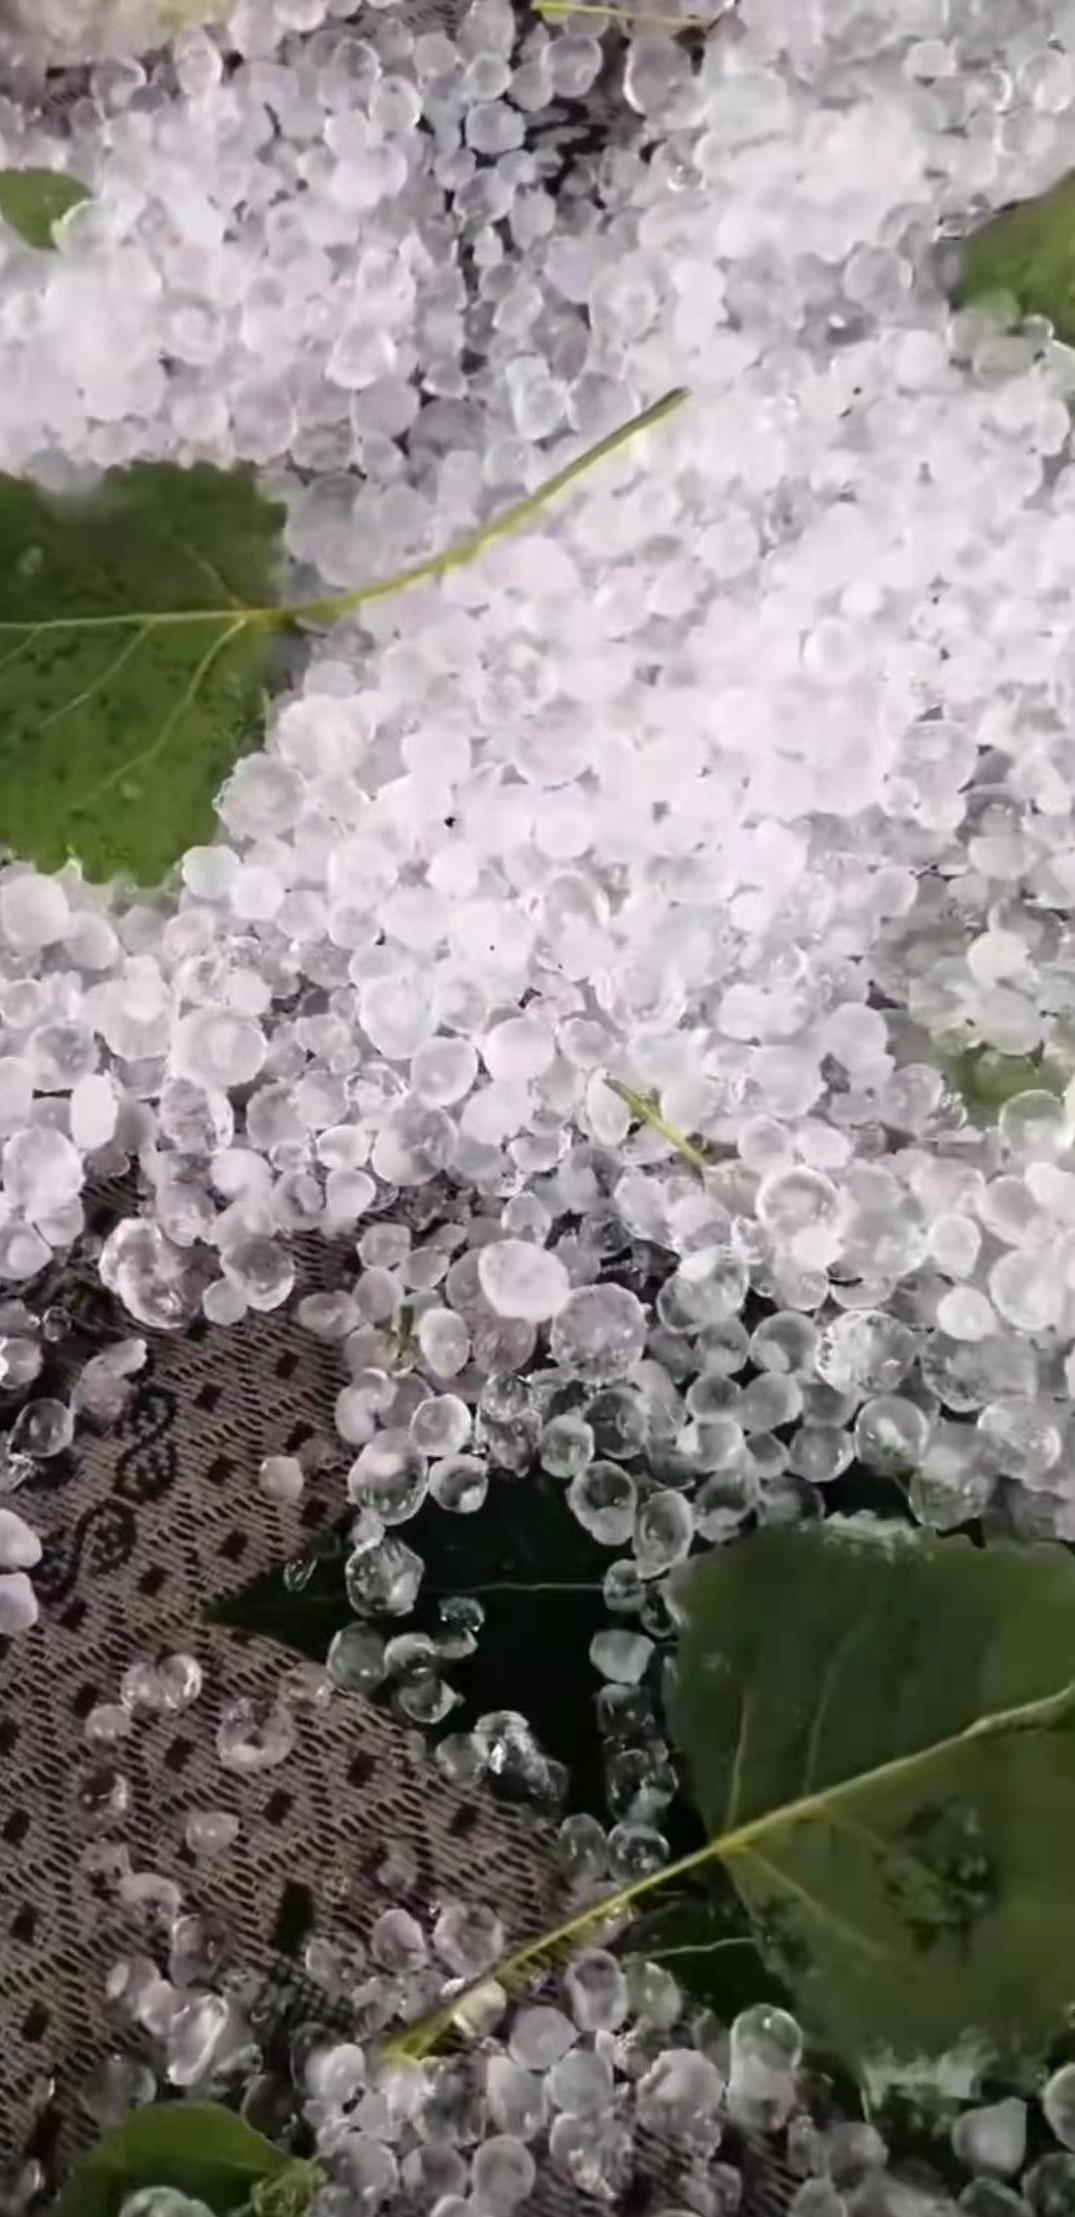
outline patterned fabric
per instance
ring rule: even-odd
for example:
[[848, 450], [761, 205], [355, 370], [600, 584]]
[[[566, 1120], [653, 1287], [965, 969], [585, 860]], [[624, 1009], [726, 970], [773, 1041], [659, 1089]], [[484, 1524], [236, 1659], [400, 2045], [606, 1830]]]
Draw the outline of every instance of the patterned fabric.
[[[280, 1927], [297, 1883], [308, 1891], [318, 1934], [365, 1936], [379, 1911], [398, 1898], [422, 1916], [449, 1899], [494, 1901], [511, 1938], [541, 1930], [563, 1910], [547, 1839], [484, 1792], [470, 1801], [451, 1791], [430, 1763], [422, 1735], [359, 1696], [336, 1694], [326, 1708], [299, 1705], [300, 1743], [284, 1765], [252, 1778], [236, 1777], [216, 1757], [216, 1725], [227, 1701], [277, 1696], [290, 1661], [276, 1644], [209, 1623], [205, 1605], [302, 1552], [340, 1513], [342, 1464], [328, 1462], [295, 1507], [272, 1505], [255, 1483], [261, 1459], [328, 1436], [342, 1368], [336, 1351], [299, 1330], [288, 1311], [224, 1329], [199, 1324], [178, 1339], [159, 1334], [121, 1424], [105, 1438], [81, 1428], [64, 1467], [13, 1497], [41, 1535], [46, 1553], [35, 1575], [42, 1621], [0, 1660], [0, 2042], [4, 2059], [0, 2166], [39, 2156], [54, 2184], [97, 2136], [79, 2094], [91, 2068], [122, 2044], [106, 2004], [107, 1972], [123, 1955], [160, 1952], [160, 1928], [117, 1901], [115, 1883], [95, 1867], [110, 1844], [125, 1843], [134, 1872], [155, 1872], [179, 1885], [185, 1905], [219, 1929], [226, 1959], [260, 1974], [271, 2007], [295, 1993], [294, 1966], [280, 1954]], [[113, 1747], [87, 1746], [83, 1723], [96, 1704], [114, 1702], [130, 1664], [168, 1651], [195, 1654], [206, 1674], [200, 1699], [175, 1716], [136, 1710], [133, 1734]], [[92, 1275], [92, 1248], [79, 1276], [58, 1285], [84, 1353], [126, 1328]], [[782, 2217], [793, 2186], [775, 2151], [761, 2142], [737, 2149], [745, 2173], [744, 2217]], [[195, 1859], [183, 1840], [188, 1813], [205, 1807], [233, 1811], [242, 1826], [235, 1846], [217, 1860]], [[679, 2167], [670, 2151], [647, 2139], [632, 2207], [645, 2212], [667, 2196]], [[596, 2204], [545, 2172], [528, 2207], [535, 2217], [592, 2217]], [[336, 1284], [350, 1253], [317, 1240], [300, 1242], [303, 1291]], [[91, 1809], [111, 1769], [129, 1781], [129, 1809], [119, 1822], [103, 1825]], [[413, 1884], [379, 1876], [387, 1857], [402, 1851], [413, 1861]], [[300, 2014], [330, 2016], [325, 1995], [300, 1988]]]
[[[85, 1867], [86, 1852], [105, 1841], [125, 1841], [134, 1871], [156, 1871], [179, 1883], [186, 1905], [218, 1921], [232, 1958], [268, 1974], [279, 1967], [274, 1937], [285, 1886], [298, 1875], [311, 1892], [320, 1925], [364, 1931], [389, 1898], [374, 1875], [391, 1847], [406, 1847], [418, 1864], [412, 1906], [419, 1910], [442, 1898], [495, 1898], [512, 1932], [539, 1929], [556, 1903], [548, 1855], [533, 1832], [490, 1799], [469, 1806], [438, 1779], [414, 1730], [355, 1696], [338, 1694], [326, 1709], [299, 1706], [300, 1745], [282, 1767], [243, 1779], [219, 1765], [214, 1738], [221, 1707], [238, 1696], [273, 1697], [289, 1661], [277, 1646], [208, 1624], [204, 1605], [302, 1551], [320, 1526], [340, 1513], [340, 1471], [314, 1479], [296, 1508], [277, 1508], [256, 1487], [262, 1456], [293, 1450], [330, 1423], [339, 1359], [283, 1315], [154, 1340], [150, 1362], [119, 1429], [105, 1439], [80, 1430], [66, 1471], [37, 1481], [13, 1499], [41, 1534], [46, 1554], [34, 1581], [43, 1607], [40, 1625], [9, 1646], [0, 1669], [0, 2035], [4, 2059], [0, 2154], [9, 2161], [37, 2148], [65, 2167], [95, 2132], [79, 2101], [79, 2083], [114, 2042], [103, 1991], [109, 1966], [125, 1953], [152, 1952], [152, 1931]], [[135, 1660], [171, 1651], [194, 1653], [206, 1671], [202, 1697], [176, 1716], [137, 1711], [131, 1736], [114, 1747], [86, 1746], [83, 1722], [94, 1705], [117, 1701], [122, 1674]], [[195, 1808], [231, 1809], [242, 1821], [237, 1845], [217, 1861], [196, 1860], [184, 1844], [185, 1817]], [[129, 1780], [129, 1813], [104, 1829], [85, 1804], [111, 1767]]]

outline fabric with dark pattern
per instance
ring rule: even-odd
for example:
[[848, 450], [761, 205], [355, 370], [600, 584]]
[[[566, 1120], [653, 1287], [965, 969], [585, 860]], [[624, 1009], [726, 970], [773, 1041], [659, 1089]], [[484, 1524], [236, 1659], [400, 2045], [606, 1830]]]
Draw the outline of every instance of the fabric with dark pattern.
[[[275, 1507], [255, 1484], [259, 1462], [329, 1428], [340, 1367], [334, 1354], [279, 1315], [153, 1341], [149, 1363], [119, 1428], [105, 1439], [81, 1429], [60, 1480], [41, 1479], [14, 1497], [46, 1548], [35, 1582], [43, 1611], [38, 1627], [7, 1647], [0, 1672], [0, 2029], [4, 2061], [0, 2151], [8, 2162], [38, 2147], [64, 2167], [95, 2135], [78, 2097], [84, 2075], [116, 2041], [104, 2000], [108, 1967], [124, 1954], [152, 1952], [152, 1934], [84, 1864], [96, 1844], [125, 1841], [134, 1871], [155, 1871], [178, 1882], [186, 1905], [220, 1922], [231, 1959], [267, 1973], [279, 1967], [273, 1938], [285, 1886], [300, 1872], [322, 1927], [364, 1930], [390, 1898], [374, 1877], [390, 1846], [406, 1846], [418, 1863], [415, 1909], [449, 1898], [496, 1898], [512, 1931], [539, 1928], [556, 1902], [549, 1852], [532, 1830], [489, 1798], [470, 1806], [442, 1783], [414, 1730], [354, 1695], [337, 1694], [327, 1708], [299, 1705], [300, 1745], [285, 1764], [247, 1780], [220, 1766], [214, 1739], [221, 1708], [239, 1696], [272, 1698], [290, 1664], [281, 1648], [210, 1624], [204, 1605], [304, 1550], [319, 1527], [340, 1514], [340, 1472], [311, 1481], [297, 1508]], [[83, 1721], [95, 1705], [117, 1701], [123, 1672], [136, 1660], [175, 1650], [195, 1654], [206, 1672], [200, 1700], [174, 1717], [136, 1710], [132, 1735], [114, 1747], [86, 1746]], [[242, 1821], [237, 1845], [219, 1860], [196, 1860], [184, 1844], [185, 1818], [195, 1808], [231, 1809]], [[111, 1767], [129, 1780], [129, 1814], [104, 1828], [83, 1803], [97, 1777]]]

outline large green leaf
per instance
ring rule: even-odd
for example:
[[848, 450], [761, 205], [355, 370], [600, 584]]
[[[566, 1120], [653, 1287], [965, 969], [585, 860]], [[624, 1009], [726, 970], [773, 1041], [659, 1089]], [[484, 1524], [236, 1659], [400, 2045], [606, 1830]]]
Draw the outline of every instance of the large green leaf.
[[142, 884], [155, 883], [185, 849], [213, 830], [213, 795], [239, 752], [257, 740], [274, 633], [331, 623], [370, 602], [437, 579], [478, 556], [490, 543], [521, 528], [594, 465], [678, 407], [685, 395], [674, 392], [600, 441], [520, 501], [430, 559], [330, 598], [283, 606], [276, 597], [282, 510], [260, 496], [249, 473], [145, 464], [110, 473], [89, 493], [55, 496], [26, 481], [0, 477], [0, 846], [50, 869], [75, 855], [93, 879], [126, 873]]
[[1047, 317], [1062, 341], [1075, 344], [1075, 173], [1068, 173], [1046, 192], [1000, 211], [967, 236], [962, 243], [954, 299], [960, 307], [991, 296], [1007, 295], [1013, 298], [1022, 314]]
[[141, 885], [157, 882], [178, 854], [212, 834], [214, 794], [238, 753], [258, 738], [271, 631], [256, 612], [274, 601], [283, 510], [261, 497], [249, 473], [138, 464], [108, 475], [90, 494], [55, 499], [27, 481], [0, 478], [0, 840], [19, 855], [52, 869], [76, 852], [91, 878], [129, 871]]
[[767, 1532], [704, 1561], [689, 1583], [672, 1718], [715, 1849], [748, 1908], [768, 1960], [793, 1989], [804, 2020], [848, 2058], [886, 2047], [896, 2055], [937, 2054], [970, 2034], [993, 2061], [1020, 2076], [1046, 2048], [1075, 1992], [1075, 1914], [1068, 1847], [1075, 1824], [1075, 1563], [1061, 1550], [934, 1540], [908, 1530], [837, 1524]]
[[88, 188], [72, 176], [40, 167], [0, 169], [0, 216], [32, 247], [46, 250], [55, 248], [53, 226], [73, 208], [91, 197]]
[[[733, 1880], [764, 1959], [791, 1991], [804, 2022], [825, 2048], [857, 2065], [870, 2056], [928, 2057], [970, 2041], [997, 2072], [1025, 2079], [1056, 2036], [1075, 1991], [1075, 1904], [1070, 1883], [1070, 1841], [1075, 1831], [1075, 1561], [1058, 1549], [935, 1539], [901, 1525], [838, 1519], [816, 1527], [772, 1528], [701, 1560], [680, 1589], [685, 1618], [670, 1713], [710, 1836], [704, 1847], [588, 1908], [514, 1953], [494, 1974], [508, 1985], [535, 1977], [599, 1929], [613, 1927], [672, 1885], [713, 1875]], [[424, 2018], [394, 2043], [398, 2053], [423, 2055], [454, 2027], [458, 2000]]]
[[[280, 2185], [279, 2207], [302, 2210], [311, 2198], [316, 2179], [310, 2166], [297, 2163], [239, 2118], [219, 2105], [186, 2101], [142, 2107], [104, 2137], [76, 2171], [53, 2208], [52, 2217], [115, 2217], [125, 2199], [141, 2187], [168, 2185], [200, 2199], [221, 2217], [249, 2203], [257, 2190], [270, 2182]], [[282, 2193], [294, 2173], [295, 2195]]]

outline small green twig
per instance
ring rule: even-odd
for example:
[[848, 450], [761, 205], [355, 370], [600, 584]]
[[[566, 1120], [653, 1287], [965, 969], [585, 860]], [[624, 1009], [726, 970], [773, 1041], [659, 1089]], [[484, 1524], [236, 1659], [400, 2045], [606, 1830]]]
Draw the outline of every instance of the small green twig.
[[443, 550], [384, 579], [371, 581], [335, 596], [287, 607], [276, 612], [282, 622], [331, 623], [365, 606], [423, 583], [439, 582], [449, 573], [470, 563], [496, 542], [523, 529], [551, 502], [599, 463], [678, 410], [688, 398], [685, 389], [678, 388], [609, 433], [538, 486], [536, 490]]
[[747, 1936], [737, 1937], [727, 1937], [707, 1942], [685, 1943], [668, 1947], [659, 1946], [654, 1950], [647, 1950], [646, 1960], [664, 1963], [676, 1958], [707, 1956], [730, 1949], [746, 1947], [757, 1953], [755, 1942]]
[[606, 28], [613, 25], [665, 29], [673, 33], [688, 31], [710, 31], [717, 19], [691, 15], [676, 16], [638, 11], [617, 7], [612, 0], [606, 5], [597, 4], [597, 0], [534, 0], [534, 12], [545, 20], [555, 21], [578, 15], [602, 18]]
[[693, 1170], [703, 1177], [710, 1166], [706, 1153], [663, 1117], [654, 1098], [643, 1094], [615, 1079], [608, 1079], [609, 1087], [624, 1103], [638, 1121], [647, 1125], [668, 1143]]

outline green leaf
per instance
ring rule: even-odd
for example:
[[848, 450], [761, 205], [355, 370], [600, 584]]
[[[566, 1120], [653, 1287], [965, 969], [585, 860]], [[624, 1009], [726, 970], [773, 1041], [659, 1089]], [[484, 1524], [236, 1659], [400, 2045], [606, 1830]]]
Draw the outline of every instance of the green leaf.
[[44, 250], [55, 249], [53, 226], [72, 209], [92, 197], [87, 187], [70, 175], [38, 167], [0, 169], [0, 216], [32, 247]]
[[295, 2160], [289, 2163], [285, 2171], [275, 2177], [263, 2180], [254, 2186], [251, 2198], [252, 2217], [304, 2217], [326, 2177], [324, 2170], [315, 2162]]
[[1067, 174], [1046, 192], [1000, 211], [975, 230], [962, 243], [953, 302], [960, 307], [998, 295], [1010, 295], [1023, 315], [1045, 316], [1052, 324], [1058, 338], [1068, 344], [1075, 343], [1075, 172]]
[[239, 753], [259, 738], [271, 634], [256, 612], [274, 597], [283, 510], [261, 497], [249, 473], [139, 465], [109, 475], [88, 495], [54, 498], [26, 481], [0, 478], [0, 839], [20, 856], [56, 869], [75, 851], [93, 879], [128, 871], [143, 886], [158, 881], [179, 853], [213, 833], [213, 796]]
[[[1075, 1561], [1059, 1548], [998, 1546], [985, 1550], [865, 1519], [767, 1531], [702, 1560], [679, 1590], [685, 1617], [671, 1717], [710, 1836], [705, 1847], [605, 1898], [516, 1952], [490, 1974], [509, 1986], [540, 1974], [596, 1932], [614, 1928], [665, 1887], [721, 1868], [738, 1892], [764, 1959], [792, 1992], [802, 2021], [825, 2048], [857, 2065], [883, 2052], [899, 2058], [939, 2054], [968, 2041], [1005, 2076], [1027, 2079], [1055, 2037], [1075, 1989], [1075, 1901], [1071, 1895], [1068, 1844], [1075, 1826]], [[401, 2055], [425, 2055], [456, 2026], [463, 1995], [410, 2028], [392, 2046]]]
[[184, 2101], [143, 2107], [106, 2135], [76, 2171], [54, 2206], [50, 2217], [116, 2217], [125, 2199], [141, 2187], [169, 2185], [205, 2202], [220, 2217], [241, 2208], [264, 2182], [283, 2184], [290, 2173], [308, 2173], [312, 2167], [297, 2163], [233, 2113], [217, 2105]]
[[0, 477], [0, 843], [49, 870], [76, 854], [91, 879], [126, 873], [143, 885], [156, 882], [185, 849], [211, 835], [213, 795], [236, 756], [258, 738], [274, 633], [335, 621], [417, 584], [435, 582], [531, 520], [593, 466], [676, 409], [685, 396], [676, 391], [605, 437], [522, 500], [440, 553], [393, 575], [319, 601], [282, 605], [276, 596], [282, 510], [260, 496], [249, 473], [142, 464], [109, 473], [90, 494], [54, 496], [23, 480]]
[[849, 2060], [883, 2048], [897, 2055], [939, 2054], [968, 2036], [1017, 2077], [1046, 2050], [1075, 1988], [1075, 1913], [1065, 1847], [1075, 1821], [1075, 1561], [1059, 1550], [935, 1540], [898, 1527], [828, 1526], [768, 1532], [702, 1563], [684, 1590], [686, 1619], [671, 1715], [714, 1846], [749, 1912], [766, 1958], [792, 1989], [805, 2024]]
[[942, 1044], [938, 1050], [938, 1059], [952, 1086], [959, 1094], [973, 1119], [984, 1124], [993, 1122], [1007, 1101], [1031, 1090], [1053, 1092], [1058, 1098], [1063, 1096], [1066, 1081], [1057, 1064], [1040, 1054], [1026, 1056], [1008, 1055], [984, 1045], [949, 1050]]

